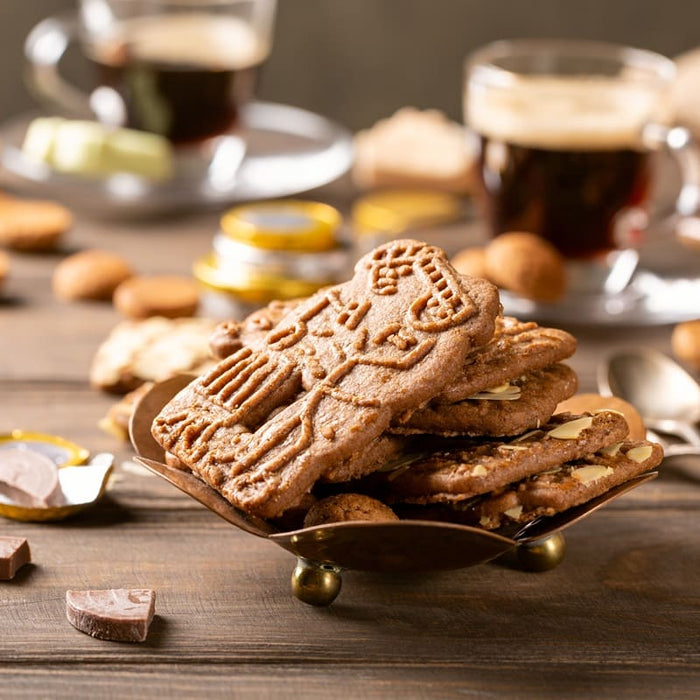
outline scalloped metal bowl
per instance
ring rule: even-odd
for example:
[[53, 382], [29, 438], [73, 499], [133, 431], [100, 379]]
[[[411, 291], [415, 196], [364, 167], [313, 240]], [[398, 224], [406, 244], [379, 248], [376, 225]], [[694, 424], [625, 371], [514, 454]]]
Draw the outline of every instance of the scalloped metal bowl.
[[317, 605], [329, 605], [340, 590], [340, 570], [345, 569], [385, 572], [419, 572], [465, 568], [489, 561], [512, 550], [525, 550], [526, 554], [520, 558], [524, 566], [533, 570], [544, 570], [557, 565], [563, 558], [564, 542], [561, 532], [607, 503], [656, 476], [656, 471], [644, 474], [586, 503], [551, 517], [538, 519], [527, 524], [509, 536], [455, 523], [420, 520], [402, 520], [394, 522], [348, 522], [323, 525], [281, 532], [263, 520], [240, 511], [194, 474], [166, 466], [163, 451], [151, 436], [150, 427], [157, 413], [172, 397], [192, 380], [191, 375], [180, 375], [155, 385], [136, 406], [130, 424], [130, 435], [139, 462], [174, 485], [228, 522], [249, 533], [272, 541], [298, 557], [299, 563], [292, 577], [292, 588], [295, 595], [305, 602]]

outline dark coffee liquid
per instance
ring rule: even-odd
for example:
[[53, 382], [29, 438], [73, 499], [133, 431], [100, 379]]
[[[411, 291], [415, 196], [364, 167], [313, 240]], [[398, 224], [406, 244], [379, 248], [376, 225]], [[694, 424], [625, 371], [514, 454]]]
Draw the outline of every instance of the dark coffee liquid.
[[615, 223], [619, 213], [630, 207], [643, 207], [648, 198], [650, 186], [650, 157], [647, 153], [626, 148], [599, 150], [558, 150], [532, 147], [497, 141], [481, 136], [480, 143], [479, 177], [485, 195], [483, 199], [486, 218], [494, 235], [508, 231], [527, 231], [536, 233], [549, 240], [566, 256], [572, 258], [590, 258], [619, 247], [615, 240]]
[[119, 93], [126, 107], [127, 121], [125, 126], [161, 134], [178, 144], [198, 141], [230, 131], [238, 125], [239, 106], [245, 104], [253, 94], [257, 77], [258, 67], [254, 66], [236, 70], [219, 70], [196, 66], [164, 63], [150, 63], [126, 58], [122, 64], [107, 64], [94, 61], [101, 85], [111, 87]]
[[193, 143], [233, 130], [237, 126], [240, 109], [253, 95], [260, 65], [268, 53], [249, 25], [234, 17], [210, 15], [201, 13], [141, 17], [124, 21], [114, 35], [101, 42], [86, 46], [86, 54], [95, 67], [98, 87], [113, 89], [121, 99], [126, 113], [118, 115], [122, 125], [164, 135], [177, 144]]

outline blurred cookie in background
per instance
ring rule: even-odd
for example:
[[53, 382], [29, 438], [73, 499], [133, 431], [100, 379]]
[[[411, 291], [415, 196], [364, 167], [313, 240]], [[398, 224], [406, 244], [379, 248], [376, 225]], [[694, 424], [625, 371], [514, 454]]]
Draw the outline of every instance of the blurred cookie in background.
[[123, 282], [134, 274], [130, 265], [122, 256], [111, 252], [97, 249], [89, 249], [69, 256], [60, 262], [55, 269], [52, 278], [52, 287], [55, 297], [66, 301], [85, 300], [111, 300], [115, 289]]
[[620, 398], [612, 396], [604, 396], [594, 393], [581, 393], [574, 396], [560, 403], [556, 408], [556, 413], [592, 413], [609, 410], [622, 414], [627, 422], [629, 429], [628, 439], [634, 441], [641, 441], [646, 439], [646, 428], [640, 413], [634, 406]]
[[369, 129], [358, 132], [355, 138], [355, 161], [352, 172], [354, 183], [362, 189], [372, 189], [386, 187], [411, 187], [437, 189], [462, 194], [468, 194], [474, 191], [473, 169], [476, 159], [476, 147], [469, 140], [462, 126], [450, 120], [440, 111], [431, 109], [422, 111], [411, 107], [404, 107], [388, 118], [379, 121]]
[[0, 286], [3, 284], [9, 272], [10, 266], [10, 260], [8, 255], [2, 251], [0, 251]]
[[460, 274], [478, 277], [488, 278], [486, 259], [486, 251], [484, 247], [475, 246], [463, 249], [456, 253], [451, 260], [452, 265]]
[[679, 323], [673, 330], [671, 340], [673, 353], [678, 359], [692, 367], [696, 372], [700, 372], [700, 319]]
[[148, 381], [161, 381], [180, 372], [200, 372], [213, 365], [214, 361], [210, 353], [209, 338], [217, 322], [209, 319], [201, 318], [170, 319], [156, 317], [138, 321], [125, 321], [116, 325], [97, 351], [90, 369], [90, 382], [93, 387], [113, 393], [123, 394], [131, 391]]
[[457, 252], [451, 259], [453, 266], [462, 274], [486, 278], [500, 288], [513, 292], [525, 298], [540, 302], [551, 303], [558, 301], [566, 292], [566, 273], [564, 260], [560, 253], [546, 240], [534, 234], [523, 232], [508, 232], [495, 237], [486, 247], [470, 247]]
[[113, 301], [115, 309], [128, 319], [137, 320], [157, 316], [162, 316], [171, 319], [194, 316], [199, 306], [199, 288], [196, 282], [191, 278], [173, 275], [163, 275], [161, 276], [133, 276], [121, 283], [114, 292]]
[[73, 226], [73, 216], [70, 210], [57, 202], [46, 200], [21, 199], [2, 195], [0, 199], [0, 245], [24, 252], [38, 252], [56, 249], [64, 234]]

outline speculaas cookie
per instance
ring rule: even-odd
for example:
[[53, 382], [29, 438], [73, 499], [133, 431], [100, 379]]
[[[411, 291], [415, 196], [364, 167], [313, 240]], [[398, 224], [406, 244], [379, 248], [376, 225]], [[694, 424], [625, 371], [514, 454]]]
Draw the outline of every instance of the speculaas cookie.
[[446, 436], [464, 435], [479, 436], [502, 436], [517, 435], [546, 422], [554, 412], [559, 402], [572, 396], [577, 391], [578, 381], [576, 373], [566, 365], [556, 364], [549, 367], [524, 374], [499, 387], [492, 387], [490, 391], [481, 392], [473, 398], [451, 404], [432, 403], [404, 418], [400, 418], [391, 425], [390, 432], [403, 434], [427, 433]]
[[497, 289], [485, 280], [461, 278], [449, 264], [443, 250], [415, 241], [399, 240], [380, 247], [359, 260], [351, 281], [321, 291], [293, 308], [266, 336], [264, 351], [243, 347], [179, 393], [156, 418], [151, 429], [156, 440], [233, 504], [262, 517], [275, 517], [294, 505], [307, 493], [323, 472], [361, 450], [384, 432], [395, 415], [422, 405], [451, 381], [455, 364], [460, 365], [470, 350], [490, 340], [499, 304]]
[[160, 316], [147, 319], [135, 321], [124, 321], [116, 325], [96, 352], [90, 370], [90, 381], [93, 387], [114, 393], [128, 393], [147, 381], [161, 381], [179, 372], [200, 372], [214, 365], [209, 349], [209, 337], [216, 324], [214, 320], [199, 318], [166, 319]]
[[344, 482], [359, 478], [391, 465], [401, 455], [405, 441], [402, 437], [389, 434], [385, 434], [380, 436], [361, 451], [355, 452], [347, 459], [325, 471], [321, 477], [323, 481], [332, 482]]
[[576, 340], [572, 335], [562, 330], [540, 326], [534, 322], [524, 322], [512, 317], [497, 318], [494, 335], [491, 341], [483, 347], [477, 348], [468, 355], [459, 373], [447, 387], [434, 398], [435, 403], [455, 403], [467, 399], [474, 394], [484, 391], [510, 381], [515, 376], [546, 367], [573, 355], [576, 349]]
[[[464, 400], [475, 394], [506, 383], [523, 374], [546, 367], [569, 357], [576, 351], [576, 340], [572, 335], [562, 330], [540, 326], [534, 322], [524, 322], [512, 317], [497, 317], [493, 338], [485, 346], [475, 348], [467, 357], [461, 369], [446, 388], [434, 397], [433, 403], [456, 403]], [[216, 357], [225, 357], [244, 346], [260, 349], [264, 344], [267, 333], [283, 319], [286, 314], [298, 304], [299, 300], [288, 302], [274, 302], [252, 314], [242, 322], [230, 321], [219, 325], [211, 338], [212, 350]]]
[[495, 494], [486, 497], [473, 504], [470, 509], [480, 526], [489, 529], [496, 529], [505, 524], [528, 522], [539, 516], [549, 516], [586, 502], [629, 480], [635, 476], [651, 470], [658, 466], [663, 458], [663, 451], [660, 445], [646, 441], [617, 443], [613, 450], [603, 451], [528, 477]]
[[380, 501], [363, 494], [351, 493], [346, 492], [321, 499], [311, 506], [304, 519], [304, 527], [340, 522], [357, 521], [372, 521], [377, 522], [398, 520], [396, 514], [386, 505]]
[[442, 450], [438, 447], [433, 455], [392, 471], [372, 473], [372, 492], [388, 502], [427, 503], [442, 503], [464, 501], [475, 496], [500, 489], [511, 483], [589, 454], [624, 439], [629, 431], [623, 415], [607, 411], [594, 414], [557, 414], [539, 429], [509, 440], [475, 441], [471, 444]]
[[305, 299], [273, 300], [266, 306], [253, 312], [242, 321], [230, 320], [219, 323], [214, 330], [210, 338], [210, 346], [213, 356], [219, 359], [223, 359], [240, 350], [244, 345], [257, 348], [264, 347], [265, 339], [268, 332], [278, 325], [287, 313], [297, 307]]

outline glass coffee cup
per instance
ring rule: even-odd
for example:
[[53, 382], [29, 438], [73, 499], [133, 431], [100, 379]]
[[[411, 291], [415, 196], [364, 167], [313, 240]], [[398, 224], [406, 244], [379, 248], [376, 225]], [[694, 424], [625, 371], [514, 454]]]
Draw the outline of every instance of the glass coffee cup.
[[670, 126], [663, 111], [676, 68], [671, 60], [651, 52], [606, 43], [560, 40], [517, 40], [496, 42], [478, 50], [466, 60], [464, 98], [465, 123], [479, 141], [478, 175], [483, 213], [492, 237], [508, 231], [529, 231], [549, 240], [567, 259], [570, 294], [614, 294], [623, 291], [633, 275], [639, 258], [637, 251], [657, 216], [652, 200], [653, 154], [664, 146], [676, 155], [684, 181], [676, 206], [676, 215], [693, 216], [698, 210], [700, 167], [696, 149], [686, 129]]
[[[144, 3], [137, 0], [79, 0], [78, 12], [45, 19], [32, 30], [25, 43], [29, 85], [45, 107], [62, 115], [96, 120], [108, 125], [133, 128], [166, 136], [174, 146], [199, 148], [211, 158], [213, 154], [212, 144], [223, 136], [239, 135], [241, 110], [254, 94], [260, 69], [270, 52], [277, 0], [154, 0]], [[69, 44], [77, 41], [83, 55], [91, 65], [94, 87], [88, 94], [60, 75], [59, 64]], [[236, 155], [229, 138], [227, 145], [229, 160]]]

